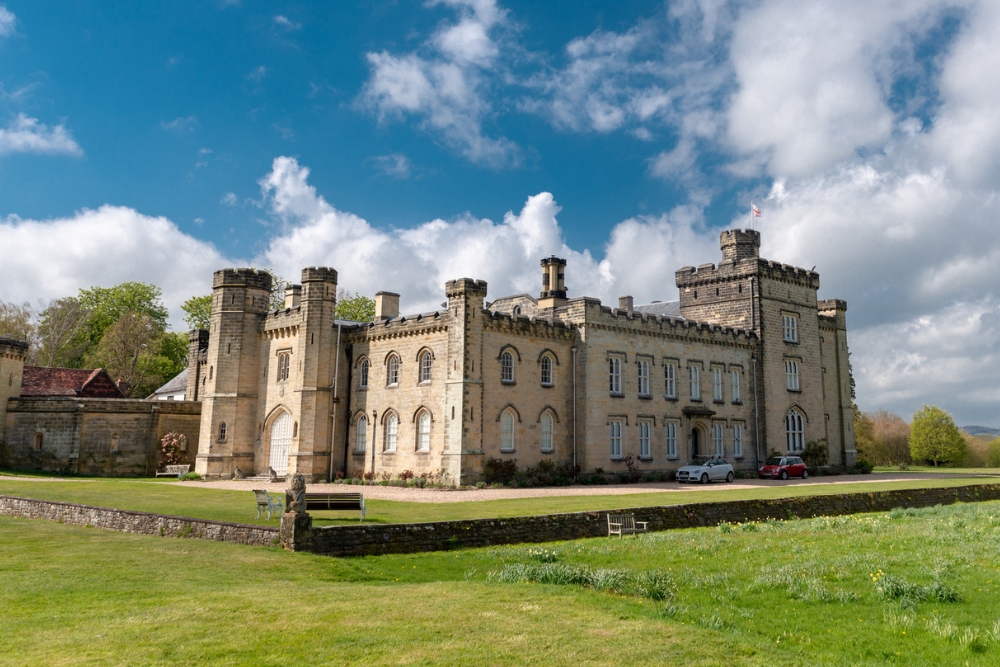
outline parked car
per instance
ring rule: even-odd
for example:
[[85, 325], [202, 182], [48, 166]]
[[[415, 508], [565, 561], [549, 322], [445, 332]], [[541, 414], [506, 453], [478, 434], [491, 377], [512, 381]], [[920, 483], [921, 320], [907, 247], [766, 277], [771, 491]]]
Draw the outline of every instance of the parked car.
[[677, 481], [682, 483], [689, 482], [707, 484], [712, 481], [721, 480], [732, 482], [735, 477], [733, 467], [722, 457], [695, 456], [690, 463], [680, 468], [677, 473]]
[[772, 457], [767, 460], [766, 464], [759, 469], [759, 477], [763, 479], [772, 479], [776, 478], [784, 480], [791, 476], [800, 476], [804, 479], [808, 478], [808, 473], [806, 465], [800, 457], [796, 456], [782, 456], [778, 457]]

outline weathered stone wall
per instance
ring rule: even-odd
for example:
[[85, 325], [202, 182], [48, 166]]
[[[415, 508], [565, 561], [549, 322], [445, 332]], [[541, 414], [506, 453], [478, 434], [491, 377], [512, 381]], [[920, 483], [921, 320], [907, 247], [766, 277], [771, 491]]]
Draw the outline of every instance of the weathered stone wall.
[[[607, 536], [607, 514], [619, 512], [596, 511], [553, 515], [427, 523], [378, 525], [368, 524], [312, 528], [310, 532], [297, 534], [289, 546], [294, 549], [341, 557], [450, 550], [504, 544], [533, 543]], [[739, 522], [841, 515], [865, 512], [885, 511], [899, 507], [927, 507], [940, 504], [1000, 500], [1000, 485], [976, 485], [963, 487], [873, 492], [768, 500], [751, 500], [626, 509], [620, 511], [634, 514], [638, 521], [649, 521], [649, 529], [655, 531], [682, 528], [714, 526], [724, 522]]]
[[278, 540], [278, 529], [273, 528], [130, 511], [66, 503], [0, 496], [0, 515], [32, 519], [44, 519], [72, 525], [89, 526], [112, 531], [168, 537], [188, 537], [255, 546], [274, 546]]
[[9, 399], [19, 397], [21, 389], [25, 357], [28, 350], [28, 343], [3, 337], [0, 337], [0, 444], [4, 443], [5, 437], [6, 416]]
[[[121, 476], [152, 475], [155, 471], [160, 440], [170, 431], [187, 435], [187, 451], [182, 453], [181, 463], [193, 463], [199, 447], [200, 403], [176, 401], [149, 401], [134, 399], [92, 399], [61, 397], [22, 397], [9, 400], [6, 424], [6, 441], [9, 464], [13, 469], [71, 472], [90, 475]], [[35, 449], [37, 435], [41, 435], [41, 449]]]

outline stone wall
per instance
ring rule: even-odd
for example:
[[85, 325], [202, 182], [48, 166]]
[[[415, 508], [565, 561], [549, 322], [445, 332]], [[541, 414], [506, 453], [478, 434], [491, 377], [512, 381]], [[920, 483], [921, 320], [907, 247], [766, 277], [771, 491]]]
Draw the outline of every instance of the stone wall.
[[[293, 540], [284, 540], [287, 548], [340, 557], [436, 551], [506, 544], [546, 542], [607, 535], [607, 510], [538, 516], [409, 524], [364, 524], [314, 528], [296, 533]], [[839, 515], [890, 510], [899, 507], [924, 507], [962, 502], [1000, 500], [1000, 484], [946, 488], [918, 489], [780, 499], [735, 501], [638, 508], [621, 510], [635, 515], [637, 520], [649, 522], [649, 529], [655, 531], [682, 528], [714, 526], [724, 522], [738, 522]]]
[[90, 526], [112, 531], [168, 537], [188, 537], [255, 546], [274, 546], [278, 540], [278, 530], [274, 528], [155, 514], [6, 496], [0, 496], [0, 515], [33, 519], [45, 519], [71, 525]]

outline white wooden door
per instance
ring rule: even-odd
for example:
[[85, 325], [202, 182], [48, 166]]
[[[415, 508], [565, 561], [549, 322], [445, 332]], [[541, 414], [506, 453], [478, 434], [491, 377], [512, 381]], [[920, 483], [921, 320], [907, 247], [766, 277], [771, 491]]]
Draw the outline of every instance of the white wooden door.
[[289, 454], [292, 434], [292, 418], [287, 412], [283, 412], [272, 423], [270, 434], [270, 448], [269, 465], [279, 475], [283, 476], [287, 474]]

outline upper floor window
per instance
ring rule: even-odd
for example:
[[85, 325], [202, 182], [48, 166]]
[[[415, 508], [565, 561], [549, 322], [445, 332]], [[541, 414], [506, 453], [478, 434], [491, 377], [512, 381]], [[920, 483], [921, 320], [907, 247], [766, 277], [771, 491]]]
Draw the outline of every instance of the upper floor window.
[[725, 456], [724, 448], [723, 431], [723, 425], [718, 423], [713, 425], [713, 443], [715, 456], [720, 458]]
[[782, 314], [783, 332], [783, 341], [798, 343], [797, 317], [796, 315], [788, 314]]
[[512, 353], [509, 351], [504, 351], [501, 356], [501, 382], [510, 383], [514, 382], [514, 362]]
[[690, 396], [691, 400], [701, 400], [700, 373], [700, 367], [692, 364], [689, 368], [690, 380]]
[[723, 391], [722, 368], [718, 367], [713, 367], [712, 372], [713, 400], [721, 402], [724, 398]]
[[645, 459], [651, 459], [650, 433], [650, 423], [646, 421], [641, 421], [638, 423], [639, 435], [639, 457]]
[[359, 389], [368, 389], [369, 371], [369, 361], [366, 359], [361, 362], [359, 372]]
[[610, 393], [615, 394], [622, 394], [621, 364], [621, 359], [615, 357], [609, 358], [609, 373]]
[[389, 357], [387, 368], [387, 385], [391, 386], [398, 385], [399, 379], [399, 358], [395, 354]]
[[431, 352], [427, 351], [422, 354], [420, 358], [419, 381], [422, 382], [431, 382], [432, 358]]
[[541, 415], [541, 438], [540, 449], [544, 452], [549, 452], [553, 451], [553, 420], [551, 415], [547, 411]]
[[733, 454], [734, 458], [743, 458], [742, 437], [742, 424], [735, 424], [733, 427]]
[[227, 435], [227, 425], [224, 421], [219, 424], [219, 433], [218, 442], [225, 442]]
[[541, 365], [541, 384], [544, 386], [550, 386], [553, 384], [552, 365], [552, 359], [548, 355], [542, 356]]
[[422, 411], [418, 418], [418, 428], [417, 451], [429, 451], [430, 447], [430, 441], [431, 419], [430, 414], [426, 411]]
[[741, 378], [739, 369], [731, 369], [731, 382], [732, 402], [737, 403], [741, 402]]
[[290, 373], [290, 353], [282, 353], [278, 355], [278, 364], [277, 381], [283, 381], [288, 380]]
[[609, 437], [610, 441], [610, 450], [611, 458], [622, 458], [622, 422], [618, 420], [612, 420], [610, 423]]
[[367, 436], [367, 417], [363, 415], [357, 419], [356, 426], [355, 452], [364, 452], [366, 448]]
[[792, 453], [804, 451], [804, 432], [802, 415], [796, 409], [791, 409], [787, 414], [785, 419], [786, 431], [786, 441], [788, 452]]
[[800, 391], [799, 370], [798, 361], [787, 359], [785, 360], [786, 378], [786, 388], [790, 391]]
[[501, 413], [501, 428], [500, 447], [501, 451], [514, 451], [514, 418], [512, 413], [508, 410]]
[[649, 397], [650, 394], [649, 377], [649, 362], [641, 359], [638, 363], [639, 396]]
[[676, 398], [676, 365], [672, 362], [667, 362], [664, 367], [665, 375], [665, 396], [668, 398]]
[[677, 458], [677, 425], [673, 422], [667, 422], [665, 426], [666, 444], [666, 458], [673, 459]]
[[385, 439], [384, 450], [387, 452], [395, 452], [397, 447], [398, 425], [398, 416], [394, 413], [390, 413], [386, 419], [385, 426]]

